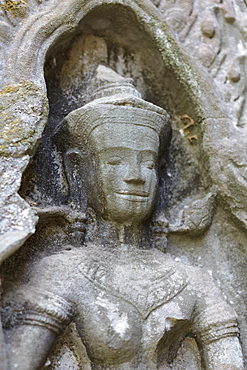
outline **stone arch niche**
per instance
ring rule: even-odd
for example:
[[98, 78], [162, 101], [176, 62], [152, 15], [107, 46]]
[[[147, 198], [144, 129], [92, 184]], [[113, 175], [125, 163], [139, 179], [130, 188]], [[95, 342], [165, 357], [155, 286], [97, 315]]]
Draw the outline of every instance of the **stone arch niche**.
[[[16, 173], [15, 183], [7, 193], [3, 195], [4, 199], [3, 204], [11, 204], [12, 198], [20, 205], [19, 213], [26, 209], [26, 205], [15, 195], [21, 182], [18, 174], [23, 172], [30, 158], [35, 152], [45, 124], [47, 120], [47, 96], [44, 75], [44, 66], [47, 53], [61, 40], [70, 40], [79, 22], [90, 12], [99, 6], [96, 1], [62, 3], [58, 10], [55, 2], [44, 3], [28, 8], [22, 14], [18, 7], [14, 8], [17, 15], [23, 18], [20, 26], [10, 27], [6, 22], [2, 22], [2, 32], [6, 40], [5, 48], [7, 57], [1, 62], [5, 68], [2, 69], [2, 106], [8, 119], [20, 119], [21, 125], [13, 128], [3, 120], [3, 136], [1, 150], [3, 157], [3, 168], [9, 173]], [[207, 78], [191, 59], [180, 49], [169, 35], [164, 22], [156, 8], [149, 2], [120, 2], [114, 2], [125, 9], [130, 9], [139, 25], [152, 41], [153, 47], [157, 49], [162, 66], [166, 67], [166, 72], [171, 76], [173, 83], [179, 84], [180, 105], [183, 101], [187, 109], [181, 109], [181, 115], [186, 111], [192, 118], [196, 115], [203, 129], [207, 133], [204, 137], [210, 136], [210, 130], [212, 123], [204, 121], [209, 117], [225, 119], [225, 113], [220, 101], [215, 94]], [[30, 223], [27, 216], [25, 225], [20, 222], [18, 229], [18, 235], [13, 234], [12, 213], [1, 228], [2, 234], [10, 232], [10, 239], [5, 239], [4, 244], [15, 245], [17, 249], [33, 231], [33, 227], [37, 220], [28, 208]], [[226, 137], [232, 129], [228, 121], [223, 128], [228, 134], [222, 133]], [[19, 99], [23, 104], [17, 113], [15, 106]], [[215, 147], [214, 143], [210, 138], [204, 145]], [[108, 1], [100, 3], [102, 7], [114, 5]], [[25, 124], [22, 114], [27, 115], [29, 124]], [[31, 113], [24, 106], [29, 100]], [[217, 171], [215, 171], [215, 180], [219, 186], [221, 181], [217, 180]], [[207, 150], [206, 157], [210, 158], [211, 151]], [[209, 173], [205, 167], [205, 179]], [[9, 252], [8, 248], [4, 248], [8, 257]], [[6, 34], [7, 30], [10, 35], [8, 41]], [[8, 130], [12, 130], [11, 135], [7, 135]], [[23, 234], [20, 238], [20, 229], [22, 229]], [[9, 163], [13, 163], [13, 169]], [[216, 125], [217, 130], [221, 129]], [[7, 186], [8, 181], [4, 180]], [[162, 92], [162, 96], [166, 93]]]
[[[47, 94], [49, 99], [50, 117], [43, 136], [45, 155], [48, 159], [47, 143], [58, 125], [69, 112], [85, 104], [87, 98], [90, 82], [98, 65], [102, 64], [110, 67], [123, 76], [133, 78], [136, 86], [145, 99], [167, 109], [177, 120], [185, 113], [198, 121], [186, 90], [181, 87], [181, 83], [177, 80], [169, 67], [164, 64], [159, 50], [146, 30], [141, 27], [133, 10], [120, 4], [107, 4], [98, 6], [87, 14], [78, 25], [74, 33], [64, 40], [59, 41], [49, 50], [45, 67], [45, 76], [47, 84]], [[47, 175], [53, 170], [48, 165], [53, 162], [51, 157], [50, 161], [41, 161], [40, 165], [43, 166], [43, 170], [37, 171], [41, 174], [41, 182], [45, 179], [41, 185], [44, 196], [55, 198], [59, 204], [63, 198], [62, 193], [66, 198], [66, 189], [56, 188], [56, 183], [59, 187], [59, 181], [54, 183], [54, 177], [61, 176], [57, 173], [52, 176]], [[190, 179], [190, 189], [199, 185], [199, 180]], [[192, 151], [199, 156], [198, 145]], [[196, 178], [196, 173], [191, 172], [191, 176]], [[53, 184], [49, 184], [49, 177]], [[200, 134], [196, 140], [200, 140]], [[42, 142], [39, 149], [42, 150]], [[187, 137], [185, 143], [189, 142]], [[43, 177], [45, 170], [47, 174]]]
[[[5, 84], [2, 89], [3, 107], [11, 119], [20, 119], [22, 128], [14, 132], [7, 145], [2, 146], [3, 168], [14, 184], [9, 191], [4, 193], [2, 214], [6, 221], [2, 228], [2, 260], [7, 258], [2, 267], [3, 275], [14, 282], [27, 279], [28, 273], [36, 260], [60, 250], [68, 235], [67, 231], [61, 234], [61, 229], [68, 231], [71, 214], [60, 211], [60, 207], [69, 205], [68, 186], [63, 170], [59, 154], [56, 150], [52, 137], [58, 125], [69, 112], [85, 104], [91, 79], [98, 65], [102, 64], [110, 67], [124, 77], [131, 77], [144, 99], [165, 108], [171, 116], [173, 132], [172, 141], [164, 177], [160, 186], [164, 194], [161, 207], [166, 207], [166, 216], [169, 220], [167, 251], [184, 262], [203, 267], [210, 271], [221, 286], [228, 300], [238, 312], [243, 346], [246, 347], [246, 296], [246, 181], [241, 171], [247, 159], [240, 158], [239, 152], [246, 158], [241, 133], [234, 128], [228, 118], [227, 111], [216, 89], [202, 68], [187, 54], [177, 46], [160, 14], [151, 1], [128, 0], [74, 1], [51, 1], [33, 6], [32, 11], [27, 12], [19, 29], [15, 31], [9, 44], [3, 80]], [[91, 369], [85, 351], [72, 324], [59, 340], [46, 368], [61, 369], [66, 364], [72, 369]], [[177, 358], [173, 368], [179, 368], [181, 362], [187, 368], [199, 369], [198, 354], [193, 341], [187, 340]], [[22, 125], [28, 115], [28, 131]], [[226, 222], [229, 230], [222, 231]], [[186, 357], [188, 353], [193, 353], [192, 357]], [[21, 101], [21, 108], [15, 109]], [[14, 203], [17, 210], [11, 210]], [[236, 145], [240, 149], [236, 155]], [[17, 249], [16, 253], [9, 257]]]

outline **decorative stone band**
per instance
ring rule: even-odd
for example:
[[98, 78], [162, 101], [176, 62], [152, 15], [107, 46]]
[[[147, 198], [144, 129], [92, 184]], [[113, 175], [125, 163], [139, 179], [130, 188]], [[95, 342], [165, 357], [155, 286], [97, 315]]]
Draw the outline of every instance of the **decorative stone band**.
[[206, 329], [200, 333], [200, 339], [203, 344], [210, 344], [210, 343], [219, 339], [233, 336], [237, 336], [239, 335], [239, 331], [237, 323], [233, 321], [229, 320], [228, 322], [220, 323], [219, 324]]
[[46, 328], [58, 335], [59, 334], [63, 331], [66, 325], [67, 324], [65, 320], [62, 322], [58, 321], [58, 319], [44, 313], [39, 313], [33, 312], [30, 310], [28, 310], [19, 315], [16, 316], [15, 325], [24, 325], [22, 324], [31, 325], [44, 327]]
[[194, 321], [194, 329], [199, 341], [204, 344], [209, 344], [212, 342], [222, 338], [234, 336], [239, 336], [239, 330], [237, 320], [237, 316], [234, 310], [224, 301], [221, 302], [205, 309], [201, 314], [197, 315]]
[[3, 323], [5, 327], [12, 327], [16, 325], [24, 324], [40, 326], [44, 327], [58, 334], [68, 325], [74, 313], [74, 304], [50, 292], [45, 292], [38, 289], [34, 291], [33, 289], [25, 288], [18, 292], [18, 296], [13, 299], [12, 300], [11, 308], [6, 301], [4, 305], [6, 307], [3, 312]]
[[[130, 260], [127, 264], [128, 268], [118, 262], [118, 257], [106, 251], [102, 251], [107, 262], [107, 265], [103, 259], [92, 253], [85, 256], [79, 266], [79, 269], [85, 277], [100, 289], [131, 304], [139, 313], [141, 317], [145, 320], [153, 310], [169, 301], [176, 296], [187, 286], [188, 278], [186, 270], [181, 267], [179, 271], [174, 269], [174, 263], [163, 264], [156, 262], [156, 269], [154, 270], [147, 265], [142, 260], [130, 255]], [[126, 283], [122, 284], [117, 277], [119, 273]], [[140, 271], [136, 275], [136, 265]], [[117, 271], [115, 278], [113, 271]]]
[[109, 82], [109, 81], [99, 85], [99, 86], [95, 85], [93, 90], [90, 96], [89, 97], [88, 102], [105, 97], [120, 95], [129, 95], [134, 96], [141, 99], [141, 95], [138, 90], [134, 87], [132, 79], [124, 78], [126, 79], [116, 82]]

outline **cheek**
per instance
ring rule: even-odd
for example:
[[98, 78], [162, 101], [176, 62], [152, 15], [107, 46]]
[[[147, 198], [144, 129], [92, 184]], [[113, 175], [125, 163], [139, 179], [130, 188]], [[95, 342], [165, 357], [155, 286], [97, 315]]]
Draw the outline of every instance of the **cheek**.
[[100, 169], [100, 174], [101, 182], [104, 188], [105, 189], [112, 190], [118, 187], [122, 181], [124, 169], [122, 166], [108, 166], [102, 165]]
[[150, 191], [151, 190], [153, 189], [154, 191], [157, 187], [158, 179], [157, 172], [154, 168], [153, 170], [149, 170], [149, 172], [146, 177], [146, 182], [149, 186]]

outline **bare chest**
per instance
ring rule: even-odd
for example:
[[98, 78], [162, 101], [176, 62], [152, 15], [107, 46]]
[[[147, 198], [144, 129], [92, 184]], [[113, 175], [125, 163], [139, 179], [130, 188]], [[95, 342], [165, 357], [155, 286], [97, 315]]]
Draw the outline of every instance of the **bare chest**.
[[[91, 258], [78, 265], [79, 272], [77, 286], [81, 286], [77, 294], [77, 309], [76, 323], [79, 334], [86, 347], [90, 359], [96, 363], [112, 365], [133, 361], [141, 356], [145, 357], [145, 362], [149, 363], [148, 368], [152, 368], [151, 364], [156, 362], [157, 350], [160, 342], [171, 341], [179, 343], [186, 330], [186, 324], [191, 316], [192, 307], [188, 303], [186, 298], [187, 274], [183, 271], [176, 271], [171, 264], [163, 265], [159, 262], [147, 260], [141, 260], [138, 256], [138, 261], [118, 261], [107, 258], [100, 261], [96, 258]], [[179, 338], [173, 333], [180, 332]]]

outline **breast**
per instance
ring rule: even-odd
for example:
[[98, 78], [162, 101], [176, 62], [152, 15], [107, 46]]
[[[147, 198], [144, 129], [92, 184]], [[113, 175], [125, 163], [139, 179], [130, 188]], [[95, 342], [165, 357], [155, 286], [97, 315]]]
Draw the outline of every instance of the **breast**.
[[[182, 269], [178, 270], [168, 261], [162, 263], [153, 255], [144, 255], [142, 266], [139, 258], [137, 262], [131, 257], [129, 262], [125, 255], [124, 261], [119, 261], [119, 255], [115, 260], [114, 256], [97, 258], [94, 253], [79, 259], [77, 269], [73, 263], [73, 284], [71, 281], [71, 293], [74, 300], [76, 297], [77, 314], [75, 318], [78, 332], [85, 346], [90, 360], [96, 364], [117, 366], [123, 363], [130, 363], [146, 354], [152, 362], [159, 346], [164, 352], [164, 336], [168, 338], [178, 326], [183, 325], [184, 320], [188, 319], [191, 314], [186, 297], [187, 276]], [[175, 338], [175, 342], [180, 343], [180, 338]], [[134, 268], [137, 264], [139, 268], [138, 271]]]
[[107, 365], [113, 365], [131, 361], [137, 353], [141, 344], [142, 332], [142, 323], [139, 315], [135, 309], [128, 303], [96, 288], [92, 287], [91, 294], [87, 294], [86, 301], [78, 302], [78, 314], [75, 320], [78, 332], [87, 350], [87, 354], [92, 362]]

